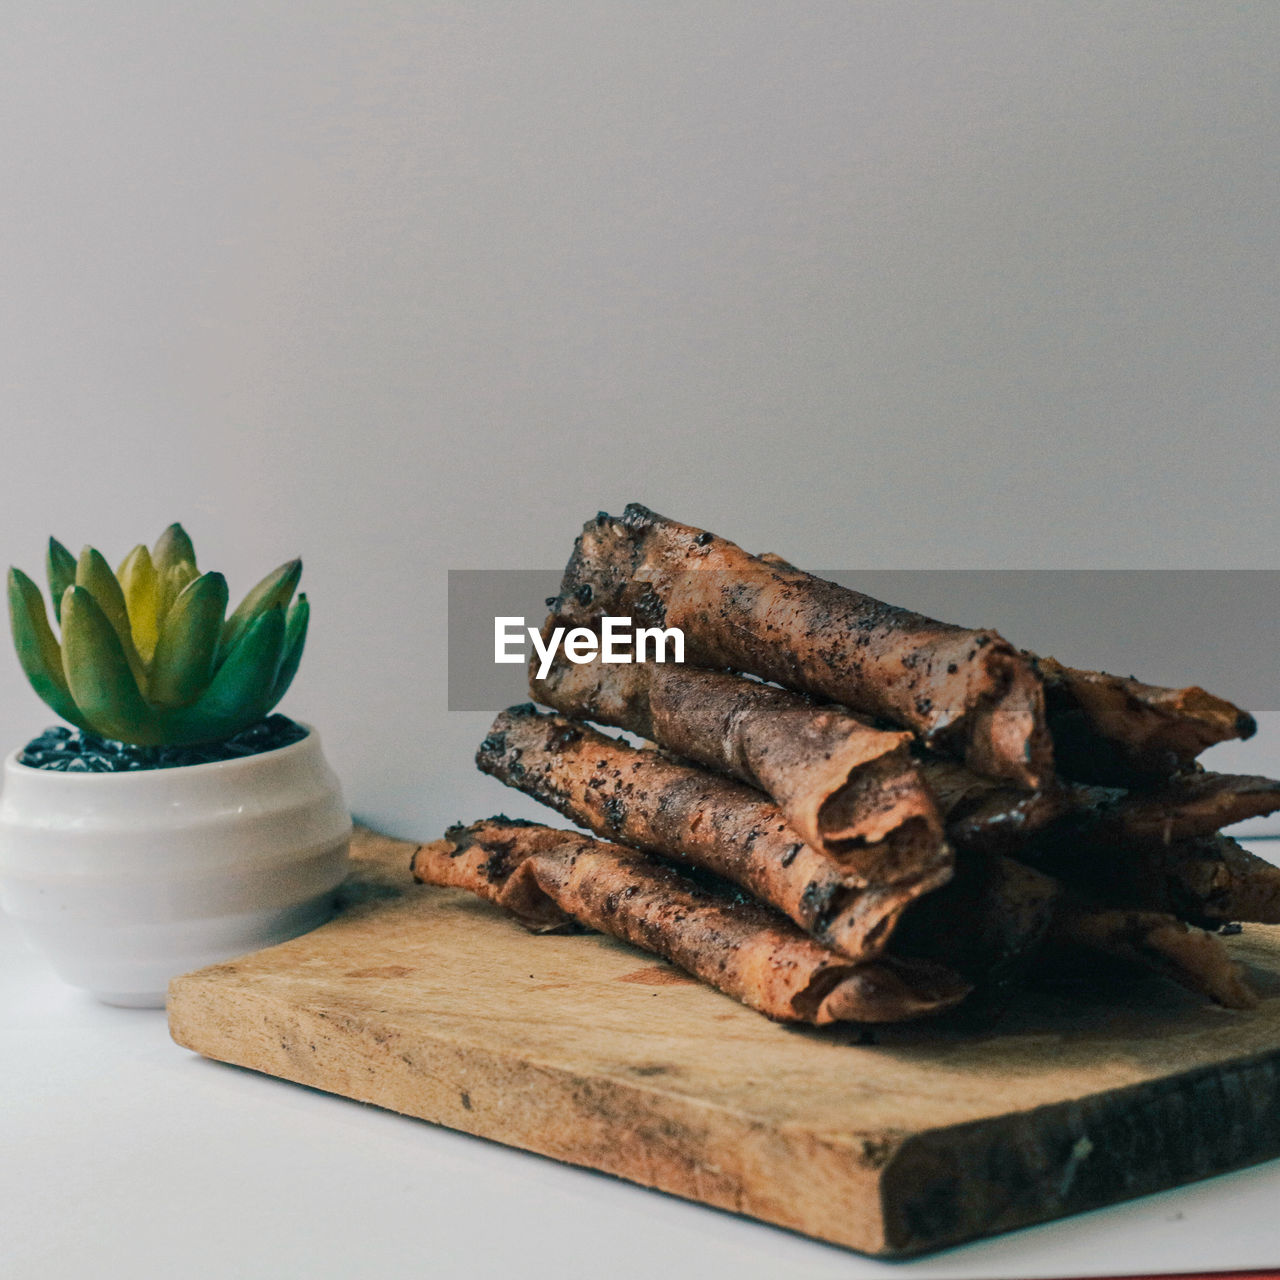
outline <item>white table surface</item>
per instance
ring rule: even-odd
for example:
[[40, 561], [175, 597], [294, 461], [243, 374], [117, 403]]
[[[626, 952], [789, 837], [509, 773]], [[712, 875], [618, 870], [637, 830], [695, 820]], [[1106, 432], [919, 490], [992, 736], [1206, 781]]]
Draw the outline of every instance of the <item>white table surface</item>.
[[[0, 916], [0, 1275], [9, 1280], [56, 1280], [61, 1277], [373, 1277], [608, 1276], [613, 1280], [808, 1277], [1038, 1277], [1261, 1267], [1280, 1263], [1280, 1161], [905, 1264], [880, 1263], [776, 1229], [370, 1107], [197, 1057], [170, 1042], [163, 1012], [110, 1009], [61, 984]], [[1259, 841], [1254, 850], [1280, 861], [1280, 843]]]

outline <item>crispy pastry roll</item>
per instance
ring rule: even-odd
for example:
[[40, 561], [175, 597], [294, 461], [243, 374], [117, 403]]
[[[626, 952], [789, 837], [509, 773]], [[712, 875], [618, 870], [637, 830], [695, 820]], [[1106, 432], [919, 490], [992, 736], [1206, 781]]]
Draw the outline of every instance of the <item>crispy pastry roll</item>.
[[613, 725], [651, 740], [676, 755], [738, 779], [768, 794], [779, 805], [792, 829], [809, 845], [834, 855], [865, 878], [881, 875], [894, 880], [937, 866], [943, 834], [938, 811], [910, 753], [911, 734], [903, 731], [885, 731], [835, 705], [819, 706], [808, 697], [739, 676], [681, 665], [638, 663], [571, 662], [560, 653], [545, 678], [536, 678], [537, 661], [530, 668], [530, 687], [534, 698], [572, 717]]
[[1228, 1008], [1247, 1009], [1257, 1006], [1258, 998], [1246, 979], [1243, 968], [1232, 960], [1219, 938], [1163, 913], [1099, 907], [1078, 901], [1062, 905], [1056, 915], [1052, 930], [1052, 943], [1068, 951], [1083, 950], [1153, 969], [1190, 990], [1203, 995]]
[[1002, 852], [1017, 857], [1028, 844], [1069, 843], [1076, 847], [1102, 845], [1123, 849], [1170, 845], [1212, 835], [1221, 828], [1280, 809], [1280, 781], [1262, 777], [1193, 771], [1174, 777], [1156, 789], [1136, 790], [1061, 782], [1035, 792], [1024, 792], [976, 774], [960, 763], [926, 752], [919, 754], [919, 768], [943, 818], [946, 835], [955, 848]]
[[947, 839], [957, 848], [996, 853], [1015, 853], [1028, 838], [1074, 812], [1077, 804], [1071, 788], [1062, 787], [1054, 780], [1040, 790], [1026, 791], [978, 774], [961, 763], [924, 751], [918, 758], [919, 768], [942, 816]]
[[1280, 868], [1249, 852], [1229, 837], [1220, 834], [1150, 850], [1141, 855], [1139, 861], [1150, 865], [1153, 879], [1163, 878], [1168, 908], [1181, 917], [1215, 927], [1233, 921], [1280, 924]]
[[1280, 869], [1247, 851], [1229, 837], [1217, 835], [1167, 844], [1156, 842], [1138, 846], [1117, 842], [1059, 841], [1049, 852], [1035, 851], [1036, 864], [1103, 905], [1168, 912], [1204, 927], [1215, 928], [1232, 921], [1280, 924]]
[[526, 877], [513, 874], [533, 855], [558, 849], [570, 833], [519, 819], [499, 815], [467, 825], [457, 824], [447, 830], [443, 839], [416, 848], [410, 866], [416, 881], [444, 886], [462, 888], [511, 912], [529, 932], [562, 932], [573, 923], [570, 915]]
[[869, 880], [838, 859], [805, 843], [770, 799], [745, 785], [672, 760], [652, 750], [640, 750], [559, 715], [543, 715], [529, 704], [500, 713], [475, 757], [481, 770], [551, 806], [566, 817], [604, 837], [713, 871], [779, 910], [821, 942], [858, 961], [882, 954], [899, 916], [912, 901], [951, 878], [951, 848], [940, 843], [932, 861], [895, 880], [880, 874]]
[[685, 661], [697, 666], [742, 670], [908, 728], [934, 747], [964, 759], [976, 771], [1033, 790], [1053, 773], [1052, 746], [1045, 722], [1043, 689], [1030, 661], [994, 631], [976, 631], [937, 622], [805, 573], [775, 557], [755, 557], [731, 542], [631, 504], [620, 519], [602, 513], [583, 527], [552, 610], [574, 625], [587, 625], [603, 615], [629, 616], [645, 627], [681, 628], [685, 636]]
[[940, 961], [990, 992], [1005, 987], [1020, 975], [1047, 937], [1062, 893], [1062, 885], [1049, 875], [1004, 856], [965, 851], [958, 858], [955, 874], [948, 884], [913, 904], [896, 930], [893, 945], [895, 953]]
[[1226, 740], [1253, 736], [1257, 723], [1250, 714], [1198, 687], [1175, 689], [1148, 685], [1131, 678], [1067, 667], [1052, 658], [1035, 658], [1043, 682], [1058, 767], [1063, 776], [1084, 782], [1120, 786], [1144, 785], [1167, 778], [1186, 768], [1205, 748]]
[[419, 881], [465, 888], [510, 910], [529, 927], [540, 931], [570, 919], [659, 955], [757, 1011], [777, 1020], [822, 1025], [842, 1021], [865, 1023], [900, 1022], [936, 1013], [962, 1001], [969, 986], [944, 968], [921, 961], [881, 961], [857, 965], [814, 942], [788, 920], [711, 877], [695, 878], [641, 852], [571, 832], [497, 818], [449, 830], [444, 839], [419, 848], [413, 859], [413, 874]]
[[1225, 827], [1249, 818], [1263, 816], [1280, 809], [1280, 781], [1256, 776], [1222, 774], [1200, 771], [1181, 775], [1156, 791], [1106, 792], [1096, 789], [1079, 789], [1084, 798], [1081, 810], [1084, 821], [1114, 839], [1143, 845], [1171, 843], [1213, 834]]

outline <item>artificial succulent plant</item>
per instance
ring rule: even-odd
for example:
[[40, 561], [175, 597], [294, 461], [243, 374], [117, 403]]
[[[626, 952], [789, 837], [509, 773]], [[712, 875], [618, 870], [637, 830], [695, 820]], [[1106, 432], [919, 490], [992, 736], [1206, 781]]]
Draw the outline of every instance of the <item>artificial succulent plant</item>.
[[224, 740], [263, 719], [283, 696], [298, 669], [307, 630], [309, 606], [303, 593], [290, 605], [303, 565], [296, 559], [278, 567], [254, 587], [229, 617], [227, 580], [218, 572], [198, 572], [193, 544], [179, 524], [167, 528], [152, 548], [137, 545], [114, 573], [99, 551], [87, 546], [77, 560], [58, 540], [50, 538], [47, 566], [49, 586], [61, 640], [54, 634], [40, 589], [22, 570], [10, 569], [8, 588], [12, 630], [20, 662], [35, 692], [62, 718], [83, 730], [138, 746], [179, 746]]

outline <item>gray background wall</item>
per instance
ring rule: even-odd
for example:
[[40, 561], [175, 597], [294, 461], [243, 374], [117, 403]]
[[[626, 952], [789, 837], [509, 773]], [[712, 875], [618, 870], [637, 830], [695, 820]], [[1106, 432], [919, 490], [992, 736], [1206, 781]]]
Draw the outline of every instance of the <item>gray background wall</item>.
[[[881, 567], [1277, 567], [1276, 456], [1280, 6], [1270, 3], [468, 3], [80, 4], [11, 0], [0, 17], [0, 432], [0, 557], [34, 568], [48, 532], [115, 557], [179, 517], [236, 588], [300, 550], [316, 615], [309, 655], [286, 709], [320, 724], [357, 810], [407, 834], [516, 801], [468, 768], [484, 716], [445, 713], [446, 569], [558, 565], [583, 518], [633, 498], [808, 565]], [[9, 659], [0, 659], [0, 741], [17, 744], [48, 719]]]

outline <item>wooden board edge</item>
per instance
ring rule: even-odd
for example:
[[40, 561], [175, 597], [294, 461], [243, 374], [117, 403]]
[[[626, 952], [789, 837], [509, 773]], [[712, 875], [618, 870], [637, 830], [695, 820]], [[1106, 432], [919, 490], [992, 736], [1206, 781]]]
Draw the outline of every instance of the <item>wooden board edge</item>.
[[442, 1037], [411, 1043], [393, 1027], [371, 1017], [285, 1002], [266, 989], [218, 975], [217, 969], [187, 975], [171, 983], [167, 1011], [174, 1042], [202, 1055], [633, 1182], [877, 1257], [899, 1252], [886, 1241], [881, 1181], [900, 1138], [860, 1140], [821, 1134], [796, 1126], [773, 1127], [756, 1118], [664, 1090], [651, 1082], [604, 1075], [581, 1076], [563, 1068]]
[[908, 1257], [1134, 1199], [1280, 1157], [1280, 1053], [1269, 1052], [1171, 1077], [997, 1118], [913, 1134], [901, 1144], [886, 1169], [882, 1190], [885, 1208], [884, 1256]]

